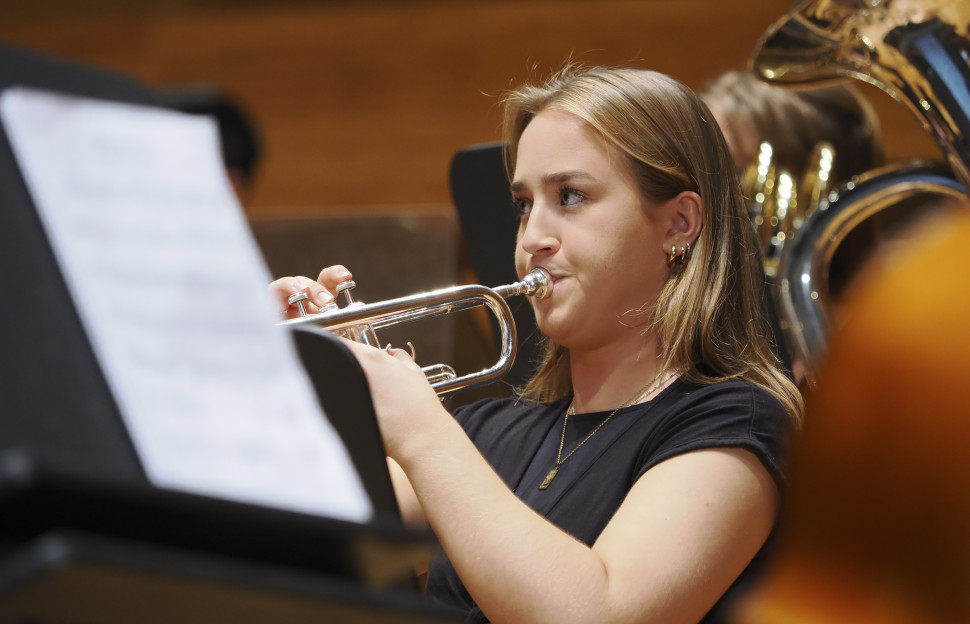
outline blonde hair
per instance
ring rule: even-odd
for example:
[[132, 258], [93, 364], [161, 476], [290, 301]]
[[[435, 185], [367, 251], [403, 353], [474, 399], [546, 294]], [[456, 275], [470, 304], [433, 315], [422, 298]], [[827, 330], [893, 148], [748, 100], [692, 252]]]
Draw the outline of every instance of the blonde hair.
[[[770, 340], [756, 243], [728, 148], [710, 111], [690, 89], [662, 74], [647, 70], [567, 67], [541, 85], [526, 85], [508, 94], [503, 101], [507, 168], [514, 172], [518, 142], [526, 126], [542, 111], [552, 109], [578, 116], [626, 154], [645, 199], [664, 202], [684, 191], [697, 192], [703, 200], [702, 230], [685, 265], [673, 264], [652, 313], [651, 329], [656, 332], [664, 370], [681, 370], [686, 380], [703, 384], [736, 377], [747, 380], [774, 394], [797, 423], [802, 413], [801, 397], [794, 383], [782, 372]], [[547, 339], [545, 353], [537, 372], [520, 393], [523, 398], [540, 401], [557, 401], [572, 394], [568, 349]]]

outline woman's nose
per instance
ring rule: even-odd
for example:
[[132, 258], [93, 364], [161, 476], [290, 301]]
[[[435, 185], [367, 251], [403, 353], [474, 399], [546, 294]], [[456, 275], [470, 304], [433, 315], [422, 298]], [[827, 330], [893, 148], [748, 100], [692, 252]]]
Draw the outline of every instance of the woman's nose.
[[559, 237], [549, 211], [544, 209], [537, 203], [527, 216], [523, 218], [520, 224], [518, 239], [518, 245], [524, 251], [532, 255], [555, 252], [559, 246]]

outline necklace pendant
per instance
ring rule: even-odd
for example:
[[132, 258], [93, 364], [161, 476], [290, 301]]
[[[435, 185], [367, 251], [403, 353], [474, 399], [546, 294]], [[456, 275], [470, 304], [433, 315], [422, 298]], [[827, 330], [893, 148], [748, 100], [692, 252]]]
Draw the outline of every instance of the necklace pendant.
[[557, 474], [559, 470], [559, 465], [550, 470], [542, 482], [539, 486], [538, 490], [546, 490], [549, 486]]

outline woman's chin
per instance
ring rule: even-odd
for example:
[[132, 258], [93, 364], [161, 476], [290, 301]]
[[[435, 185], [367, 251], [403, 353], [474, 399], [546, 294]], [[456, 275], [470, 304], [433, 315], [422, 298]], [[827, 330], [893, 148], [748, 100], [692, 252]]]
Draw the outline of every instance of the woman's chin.
[[536, 317], [538, 329], [547, 337], [558, 344], [564, 344], [564, 340], [568, 340], [570, 334], [568, 321], [557, 314], [542, 314], [537, 312]]

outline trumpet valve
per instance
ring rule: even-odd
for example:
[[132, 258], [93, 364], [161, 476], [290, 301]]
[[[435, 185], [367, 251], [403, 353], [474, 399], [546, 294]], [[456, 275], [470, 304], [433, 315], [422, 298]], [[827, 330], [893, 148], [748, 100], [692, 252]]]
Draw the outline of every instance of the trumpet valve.
[[[370, 324], [364, 323], [342, 329], [340, 335], [355, 341], [377, 347], [380, 346], [378, 338], [374, 329]], [[338, 284], [335, 289], [337, 296], [343, 293], [346, 303], [345, 308], [358, 308], [364, 306], [363, 302], [356, 301], [351, 292], [357, 286], [354, 280], [348, 280]], [[337, 303], [333, 303], [328, 306], [329, 309], [337, 309]]]
[[307, 313], [304, 302], [308, 297], [306, 292], [301, 291], [293, 294], [288, 297], [288, 304], [292, 306], [295, 304], [298, 308], [300, 316], [307, 316]]
[[338, 296], [342, 293], [344, 296], [347, 304], [350, 305], [356, 303], [351, 292], [356, 286], [355, 281], [351, 280], [346, 281], [342, 282], [336, 286], [336, 291]]

